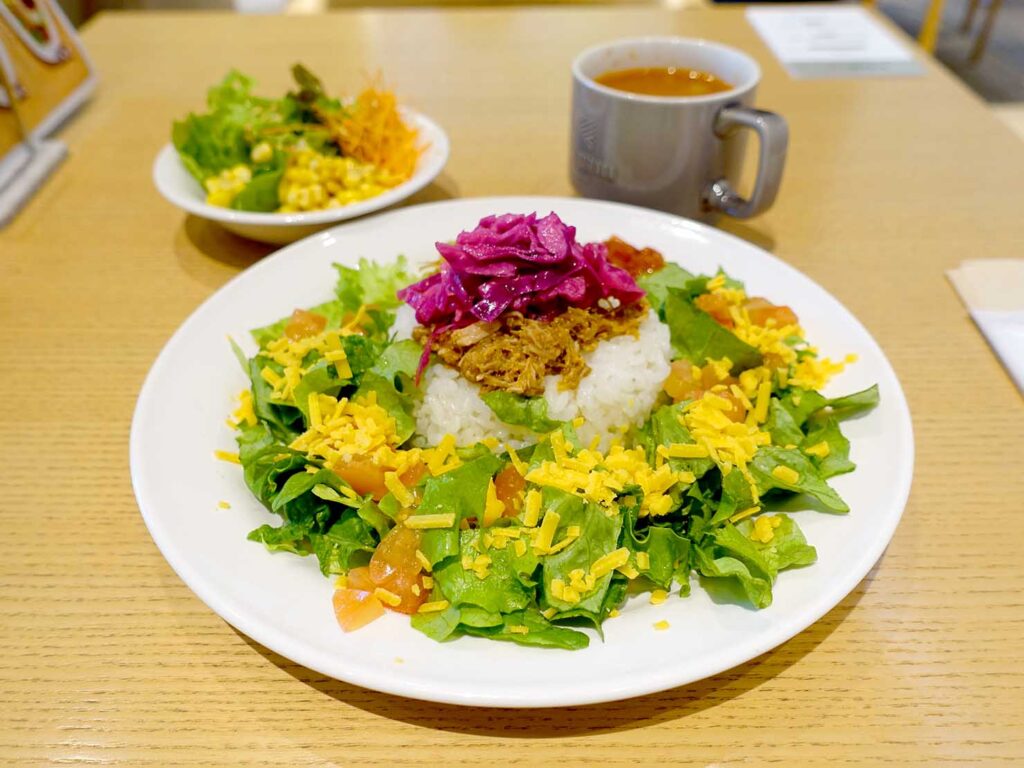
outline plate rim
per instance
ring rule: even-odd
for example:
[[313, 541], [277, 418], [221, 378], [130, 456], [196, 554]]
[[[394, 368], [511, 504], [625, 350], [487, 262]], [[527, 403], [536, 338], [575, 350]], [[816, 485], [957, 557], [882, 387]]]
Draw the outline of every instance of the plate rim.
[[486, 204], [502, 209], [557, 207], [561, 204], [584, 205], [642, 216], [737, 245], [757, 250], [783, 270], [802, 277], [822, 293], [876, 346], [891, 384], [899, 423], [893, 425], [905, 440], [907, 470], [890, 493], [895, 511], [878, 529], [878, 533], [847, 570], [787, 619], [756, 634], [751, 641], [737, 644], [730, 653], [720, 654], [697, 674], [672, 674], [672, 670], [637, 675], [629, 684], [602, 688], [579, 695], [547, 688], [530, 695], [448, 690], [442, 685], [424, 683], [350, 667], [343, 678], [306, 653], [289, 633], [236, 610], [212, 588], [207, 588], [199, 571], [188, 562], [186, 554], [169, 543], [158, 515], [149, 506], [140, 468], [144, 460], [141, 451], [140, 416], [169, 358], [192, 325], [200, 321], [208, 306], [231, 286], [296, 251], [344, 232], [344, 225], [333, 227], [281, 248], [233, 276], [196, 307], [165, 342], [146, 375], [133, 411], [129, 440], [130, 476], [138, 507], [152, 539], [172, 569], [201, 601], [229, 624], [278, 655], [331, 678], [387, 694], [440, 703], [482, 707], [541, 708], [605, 703], [661, 692], [715, 676], [758, 657], [805, 631], [838, 605], [861, 583], [885, 552], [906, 509], [913, 482], [916, 452], [912, 417], [903, 388], [886, 353], [859, 319], [814, 279], [759, 246], [704, 223], [649, 209], [615, 202], [553, 196], [501, 196], [447, 200], [406, 207], [374, 217], [374, 221], [400, 217], [418, 209]]
[[450, 140], [440, 125], [427, 116], [408, 107], [400, 107], [401, 111], [410, 121], [415, 122], [430, 143], [423, 156], [426, 162], [406, 181], [373, 197], [342, 207], [308, 212], [288, 213], [240, 211], [210, 204], [183, 193], [166, 177], [165, 167], [172, 163], [180, 163], [177, 151], [172, 142], [167, 142], [161, 147], [153, 161], [151, 172], [153, 183], [162, 197], [176, 207], [201, 218], [231, 225], [289, 228], [307, 227], [338, 223], [379, 211], [396, 204], [417, 193], [436, 179], [443, 170], [450, 156]]

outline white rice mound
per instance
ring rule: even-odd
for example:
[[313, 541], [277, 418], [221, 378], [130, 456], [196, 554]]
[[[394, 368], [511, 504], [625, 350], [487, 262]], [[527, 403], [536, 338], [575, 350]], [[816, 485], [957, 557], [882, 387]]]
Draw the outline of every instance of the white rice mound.
[[[558, 390], [559, 376], [548, 376], [544, 393], [550, 419], [568, 421], [581, 417], [586, 422], [576, 431], [585, 445], [599, 435], [601, 448], [606, 448], [611, 438], [643, 423], [651, 411], [670, 369], [671, 351], [668, 329], [652, 310], [638, 328], [638, 336], [624, 335], [603, 341], [584, 357], [591, 370], [580, 382], [576, 390]], [[425, 445], [435, 445], [447, 434], [453, 434], [458, 445], [471, 445], [490, 436], [518, 447], [535, 441], [537, 436], [525, 428], [506, 425], [498, 419], [480, 397], [480, 389], [447, 366], [437, 363], [427, 369], [422, 383], [423, 397], [415, 412], [417, 431]], [[392, 331], [401, 339], [409, 320], [400, 313]]]
[[603, 341], [584, 357], [591, 370], [580, 382], [576, 390], [558, 390], [559, 376], [547, 376], [545, 391], [549, 417], [563, 422], [582, 417], [586, 422], [576, 430], [583, 445], [588, 445], [595, 436], [601, 435], [601, 448], [607, 448], [612, 436], [621, 435], [631, 427], [640, 427], [652, 410], [666, 378], [670, 372], [671, 352], [669, 328], [658, 319], [655, 311], [650, 311], [639, 327], [638, 336], [622, 335]]
[[413, 331], [417, 325], [414, 309], [408, 305], [403, 303], [395, 310], [395, 319], [390, 329], [390, 333], [394, 337], [396, 341], [403, 341], [411, 338]]
[[434, 363], [426, 370], [421, 385], [423, 397], [415, 411], [416, 431], [424, 440], [424, 445], [436, 445], [448, 434], [453, 434], [458, 446], [471, 445], [492, 436], [502, 443], [510, 443], [516, 447], [533, 442], [533, 433], [528, 429], [505, 424], [499, 420], [481, 398], [479, 387], [463, 378], [457, 371], [441, 363]]

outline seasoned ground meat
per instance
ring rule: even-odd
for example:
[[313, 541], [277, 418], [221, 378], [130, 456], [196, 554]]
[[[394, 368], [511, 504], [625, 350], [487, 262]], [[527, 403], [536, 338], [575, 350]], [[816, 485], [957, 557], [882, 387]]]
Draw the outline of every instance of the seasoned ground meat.
[[[583, 358], [583, 353], [594, 349], [601, 340], [625, 334], [636, 335], [638, 327], [649, 311], [648, 303], [643, 300], [614, 309], [595, 307], [586, 310], [572, 307], [548, 320], [530, 319], [517, 312], [508, 313], [495, 322], [481, 322], [436, 334], [431, 343], [431, 350], [469, 381], [479, 384], [484, 391], [501, 390], [528, 396], [543, 395], [546, 375], [561, 375], [560, 389], [573, 390], [590, 370]], [[418, 327], [413, 337], [425, 344], [431, 333], [431, 329]]]

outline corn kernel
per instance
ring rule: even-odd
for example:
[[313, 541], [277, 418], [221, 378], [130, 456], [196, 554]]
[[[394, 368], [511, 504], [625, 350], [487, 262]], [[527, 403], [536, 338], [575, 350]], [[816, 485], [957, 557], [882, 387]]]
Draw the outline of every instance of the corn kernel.
[[273, 150], [269, 143], [265, 142], [261, 142], [253, 147], [250, 154], [251, 160], [255, 163], [260, 164], [269, 162], [273, 157]]

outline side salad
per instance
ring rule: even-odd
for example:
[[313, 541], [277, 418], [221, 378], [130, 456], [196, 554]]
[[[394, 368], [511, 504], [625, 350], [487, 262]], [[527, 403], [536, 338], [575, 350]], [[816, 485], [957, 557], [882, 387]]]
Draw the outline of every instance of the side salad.
[[[792, 516], [772, 509], [788, 497], [803, 493], [832, 514], [850, 510], [827, 480], [855, 469], [840, 423], [877, 405], [877, 387], [832, 399], [816, 390], [844, 364], [821, 359], [808, 343], [792, 309], [747, 296], [742, 283], [724, 274], [696, 275], [662, 260], [635, 275], [635, 284], [670, 334], [672, 364], [657, 401], [642, 424], [625, 431], [606, 448], [579, 440], [580, 422], [550, 419], [543, 398], [508, 395], [483, 397], [500, 420], [532, 428], [537, 438], [515, 446], [492, 438], [461, 446], [450, 435], [431, 446], [416, 431], [416, 410], [422, 397], [421, 357], [441, 365], [418, 341], [393, 335], [400, 293], [417, 279], [402, 257], [387, 265], [361, 260], [357, 268], [340, 265], [333, 298], [251, 332], [259, 351], [251, 357], [234, 350], [251, 383], [232, 418], [247, 487], [280, 522], [262, 525], [248, 536], [270, 550], [317, 558], [322, 574], [337, 580], [333, 606], [343, 630], [355, 630], [390, 610], [410, 615], [412, 626], [438, 641], [469, 635], [533, 646], [579, 650], [590, 642], [580, 624], [598, 630], [633, 595], [644, 593], [652, 603], [689, 594], [694, 574], [707, 588], [726, 589], [758, 609], [771, 605], [773, 584], [783, 570], [813, 564], [818, 556]], [[607, 259], [610, 244], [594, 244], [600, 258]]]
[[234, 69], [207, 93], [207, 112], [190, 114], [172, 125], [172, 141], [187, 171], [203, 185], [209, 204], [246, 211], [291, 213], [340, 207], [376, 196], [412, 177], [422, 150], [416, 131], [401, 116], [394, 93], [372, 85], [348, 101], [328, 96], [320, 79], [299, 63], [291, 69], [296, 88], [277, 99], [254, 95], [252, 79]]

